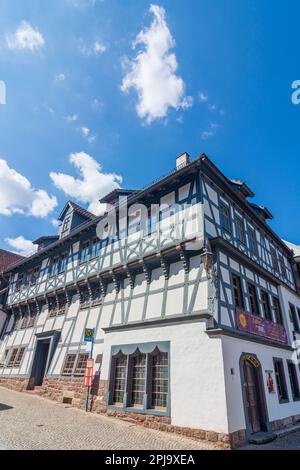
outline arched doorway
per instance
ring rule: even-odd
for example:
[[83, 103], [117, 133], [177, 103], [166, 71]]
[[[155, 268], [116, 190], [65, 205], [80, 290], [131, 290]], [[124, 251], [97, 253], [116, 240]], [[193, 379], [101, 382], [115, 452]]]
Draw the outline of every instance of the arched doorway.
[[263, 431], [264, 432], [268, 431], [269, 425], [262, 379], [261, 366], [256, 356], [249, 354], [244, 354], [241, 359], [241, 374], [243, 390], [243, 395], [245, 408], [245, 412], [248, 431], [251, 434], [255, 434]]

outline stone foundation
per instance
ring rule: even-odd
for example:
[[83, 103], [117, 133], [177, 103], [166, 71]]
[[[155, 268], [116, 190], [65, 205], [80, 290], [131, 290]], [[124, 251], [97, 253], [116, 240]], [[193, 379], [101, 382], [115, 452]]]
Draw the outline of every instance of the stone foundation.
[[[149, 428], [178, 434], [195, 439], [214, 443], [219, 449], [235, 449], [247, 443], [246, 434], [246, 430], [240, 430], [230, 434], [226, 434], [210, 431], [192, 428], [175, 426], [171, 424], [171, 418], [163, 416], [158, 416], [150, 414], [136, 413], [131, 413], [127, 411], [111, 409], [107, 407], [107, 391], [108, 385], [107, 381], [101, 381], [97, 375], [91, 387], [90, 404], [89, 408], [91, 412], [105, 414], [109, 416], [132, 422]], [[67, 403], [80, 409], [85, 409], [85, 405], [86, 391], [83, 378], [75, 378], [61, 377], [59, 378], [45, 378], [43, 386], [39, 388], [39, 395], [57, 402]], [[0, 379], [0, 386], [22, 392], [32, 388], [28, 377], [6, 377], [2, 376]], [[272, 430], [276, 431], [291, 425], [300, 424], [300, 414], [271, 422]]]
[[300, 415], [295, 415], [293, 416], [278, 420], [276, 420], [271, 423], [272, 427], [272, 431], [277, 431], [293, 425], [300, 424]]

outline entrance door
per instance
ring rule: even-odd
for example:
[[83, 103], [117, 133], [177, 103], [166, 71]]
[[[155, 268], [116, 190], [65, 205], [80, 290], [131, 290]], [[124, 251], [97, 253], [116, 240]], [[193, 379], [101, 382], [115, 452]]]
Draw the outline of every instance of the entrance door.
[[246, 360], [244, 363], [244, 377], [245, 383], [244, 383], [247, 400], [246, 407], [247, 405], [248, 416], [251, 433], [255, 433], [262, 431], [261, 420], [261, 412], [259, 398], [259, 393], [257, 380], [255, 368], [251, 363]]
[[49, 349], [50, 343], [50, 339], [46, 339], [48, 340], [39, 340], [37, 346], [35, 355], [35, 359], [33, 375], [34, 379], [34, 386], [38, 386], [42, 385], [46, 370], [46, 368], [48, 360]]

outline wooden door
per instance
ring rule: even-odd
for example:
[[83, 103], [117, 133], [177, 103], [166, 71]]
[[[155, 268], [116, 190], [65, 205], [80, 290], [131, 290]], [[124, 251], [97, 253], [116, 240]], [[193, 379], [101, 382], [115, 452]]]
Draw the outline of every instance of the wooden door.
[[253, 365], [250, 362], [246, 361], [244, 363], [244, 383], [247, 400], [246, 407], [247, 407], [248, 417], [251, 432], [256, 433], [262, 430], [261, 425], [261, 412], [259, 402], [258, 389], [256, 377], [256, 373]]

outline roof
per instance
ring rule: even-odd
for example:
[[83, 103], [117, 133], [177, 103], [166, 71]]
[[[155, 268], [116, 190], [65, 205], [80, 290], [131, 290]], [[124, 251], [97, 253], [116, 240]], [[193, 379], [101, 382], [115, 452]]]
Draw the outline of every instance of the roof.
[[246, 197], [254, 197], [255, 194], [253, 192], [246, 183], [240, 180], [233, 179], [229, 179], [230, 184], [235, 187]]
[[297, 245], [287, 241], [283, 240], [283, 241], [288, 247], [290, 249], [294, 252], [295, 257], [299, 257], [300, 255], [300, 245]]
[[63, 221], [63, 220], [65, 213], [68, 209], [71, 206], [75, 212], [88, 219], [91, 220], [96, 218], [96, 216], [87, 210], [83, 208], [77, 204], [72, 201], [68, 201], [65, 205], [61, 213], [58, 218], [59, 221]]
[[59, 236], [55, 235], [53, 236], [42, 236], [37, 239], [38, 240], [33, 241], [33, 244], [35, 244], [39, 245], [45, 242], [55, 241], [59, 239]]
[[139, 190], [122, 189], [119, 188], [115, 189], [106, 195], [102, 198], [101, 198], [99, 202], [102, 203], [109, 203], [114, 200], [119, 196], [123, 195], [124, 196], [128, 196], [134, 193], [137, 193], [138, 191]]
[[266, 219], [273, 219], [273, 215], [271, 213], [266, 207], [259, 205], [258, 205], [254, 203], [250, 203], [250, 206], [256, 211], [260, 214]]
[[[272, 214], [265, 208], [249, 202], [232, 187], [233, 182], [223, 174], [209, 158], [203, 153], [185, 166], [177, 170], [173, 170], [166, 175], [157, 179], [141, 190], [128, 190], [129, 194], [127, 204], [142, 200], [160, 189], [166, 189], [166, 185], [176, 181], [180, 181], [180, 177], [201, 168], [205, 168], [208, 175], [212, 174], [219, 179], [230, 193], [234, 197], [240, 202], [244, 209], [248, 211], [258, 224], [264, 227], [264, 228], [291, 257], [292, 254], [290, 249], [280, 238], [258, 215], [257, 210], [264, 210], [272, 219]], [[47, 252], [54, 250], [67, 241], [73, 238], [82, 231], [86, 231], [97, 224], [100, 220], [104, 218], [106, 214], [99, 216], [95, 216], [71, 201], [68, 201], [64, 209], [65, 210], [69, 204], [80, 213], [88, 214], [90, 219], [82, 223], [65, 237], [58, 240], [25, 259], [26, 262], [29, 262], [35, 258], [42, 255]], [[13, 264], [9, 269], [14, 269], [23, 264], [22, 261]], [[100, 202], [111, 196], [116, 190], [114, 190], [105, 197]], [[120, 191], [125, 193], [126, 190], [119, 190]], [[254, 206], [256, 206], [256, 211]]]
[[20, 261], [25, 258], [24, 257], [20, 255], [1, 249], [0, 250], [0, 272], [6, 271], [12, 264], [18, 261]]

